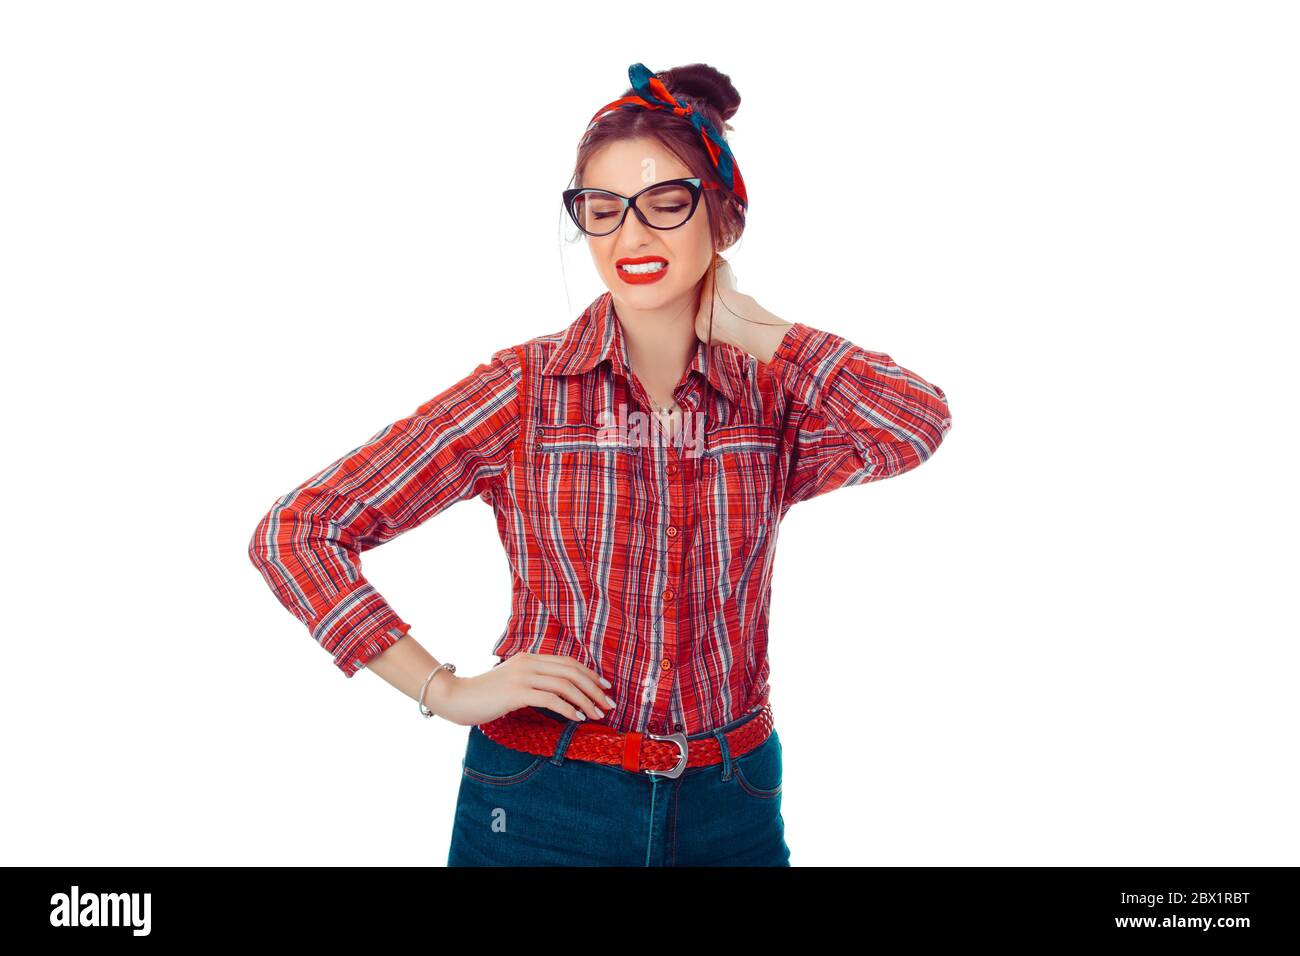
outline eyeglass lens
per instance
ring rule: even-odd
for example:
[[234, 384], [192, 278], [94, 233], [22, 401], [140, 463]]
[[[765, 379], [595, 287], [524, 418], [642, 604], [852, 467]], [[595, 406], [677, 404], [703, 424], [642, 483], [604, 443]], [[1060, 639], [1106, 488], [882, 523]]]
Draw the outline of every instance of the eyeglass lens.
[[[669, 229], [683, 224], [692, 213], [692, 192], [688, 186], [681, 184], [669, 184], [643, 192], [636, 199], [636, 206], [651, 226], [662, 229]], [[572, 211], [576, 222], [588, 234], [598, 236], [608, 234], [620, 225], [623, 211], [622, 199], [598, 190], [586, 190], [573, 199]], [[630, 209], [627, 215], [636, 215]]]

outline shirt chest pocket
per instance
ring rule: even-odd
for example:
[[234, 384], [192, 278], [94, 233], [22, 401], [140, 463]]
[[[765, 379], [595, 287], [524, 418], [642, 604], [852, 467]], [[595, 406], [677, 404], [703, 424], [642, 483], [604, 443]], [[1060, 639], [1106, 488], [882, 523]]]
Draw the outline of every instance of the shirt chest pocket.
[[778, 433], [773, 426], [752, 423], [720, 426], [709, 433], [703, 460], [703, 485], [701, 525], [705, 546], [717, 555], [748, 555], [751, 544], [770, 535], [776, 511], [774, 499], [775, 475], [779, 459]]
[[537, 429], [533, 449], [534, 486], [537, 492], [535, 503], [540, 510], [541, 526], [551, 530], [552, 538], [577, 547], [587, 554], [597, 553], [613, 544], [626, 544], [638, 510], [632, 487], [639, 477], [641, 460], [640, 449], [612, 441], [593, 423], [539, 425]]

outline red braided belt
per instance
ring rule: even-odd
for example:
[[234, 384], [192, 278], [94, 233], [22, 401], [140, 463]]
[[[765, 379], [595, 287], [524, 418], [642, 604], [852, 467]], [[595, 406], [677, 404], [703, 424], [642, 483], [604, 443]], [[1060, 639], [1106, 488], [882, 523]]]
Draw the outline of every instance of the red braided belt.
[[[565, 753], [566, 757], [619, 766], [630, 771], [677, 777], [687, 767], [719, 764], [722, 758], [717, 738], [713, 736], [689, 740], [681, 732], [665, 735], [615, 731], [601, 724], [581, 723], [575, 730]], [[492, 740], [508, 747], [542, 756], [553, 756], [566, 724], [529, 708], [522, 708], [480, 725], [479, 729]], [[752, 719], [724, 734], [730, 755], [734, 759], [761, 745], [771, 733], [773, 722], [770, 704], [765, 704]]]

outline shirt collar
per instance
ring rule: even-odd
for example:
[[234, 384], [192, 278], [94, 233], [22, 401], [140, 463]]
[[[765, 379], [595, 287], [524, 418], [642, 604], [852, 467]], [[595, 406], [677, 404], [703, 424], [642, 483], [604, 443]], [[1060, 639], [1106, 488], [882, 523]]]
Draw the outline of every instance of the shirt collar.
[[[613, 370], [626, 377], [628, 365], [627, 353], [621, 325], [613, 308], [612, 293], [607, 291], [597, 298], [567, 330], [542, 369], [542, 375], [573, 375], [587, 372], [603, 361], [610, 360]], [[711, 348], [707, 379], [733, 403], [738, 403], [743, 379], [742, 350], [719, 342]], [[688, 369], [705, 374], [705, 344], [697, 339], [695, 355]]]

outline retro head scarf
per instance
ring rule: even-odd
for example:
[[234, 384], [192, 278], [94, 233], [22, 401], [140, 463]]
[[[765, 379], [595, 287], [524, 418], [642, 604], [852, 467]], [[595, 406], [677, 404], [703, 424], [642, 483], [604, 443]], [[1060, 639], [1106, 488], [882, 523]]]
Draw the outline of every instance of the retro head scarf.
[[636, 92], [606, 104], [592, 118], [586, 132], [591, 130], [605, 113], [622, 108], [638, 108], [667, 110], [690, 121], [699, 134], [721, 182], [738, 200], [743, 215], [748, 205], [746, 188], [730, 147], [708, 119], [690, 105], [681, 103], [668, 90], [661, 80], [641, 62], [630, 65], [628, 72], [631, 85]]

